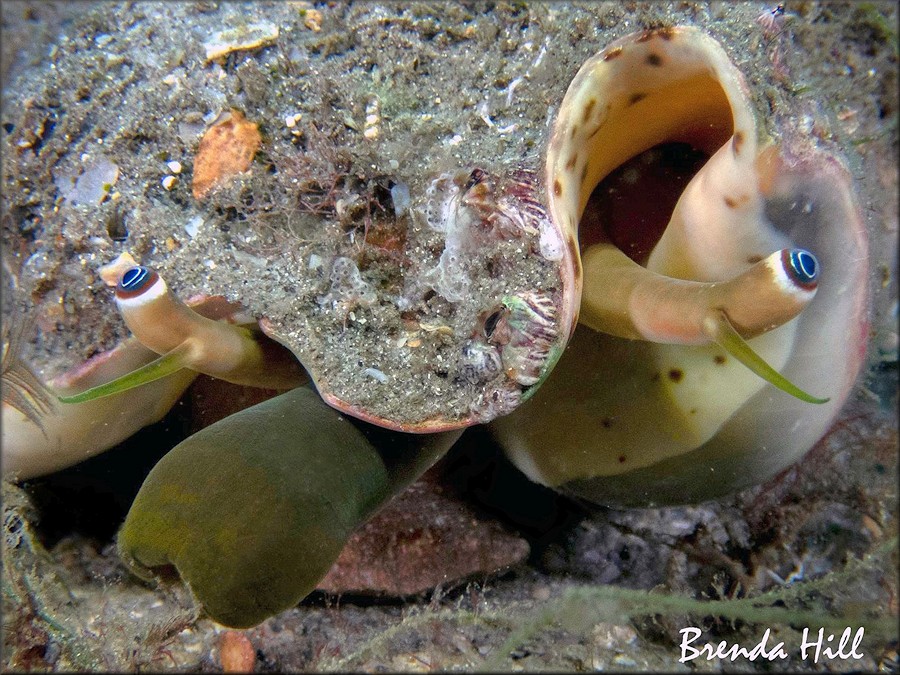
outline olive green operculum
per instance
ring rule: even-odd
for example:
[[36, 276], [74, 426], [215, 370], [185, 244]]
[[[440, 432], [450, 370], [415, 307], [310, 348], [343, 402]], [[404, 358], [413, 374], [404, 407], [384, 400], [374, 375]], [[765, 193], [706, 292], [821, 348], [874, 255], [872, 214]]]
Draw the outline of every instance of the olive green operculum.
[[355, 425], [325, 404], [311, 389], [299, 388], [237, 413], [203, 429], [175, 447], [151, 471], [133, 503], [118, 537], [119, 554], [139, 577], [151, 578], [155, 568], [174, 566], [213, 620], [231, 627], [250, 627], [294, 605], [313, 590], [337, 557], [351, 532], [395, 491], [380, 454]]

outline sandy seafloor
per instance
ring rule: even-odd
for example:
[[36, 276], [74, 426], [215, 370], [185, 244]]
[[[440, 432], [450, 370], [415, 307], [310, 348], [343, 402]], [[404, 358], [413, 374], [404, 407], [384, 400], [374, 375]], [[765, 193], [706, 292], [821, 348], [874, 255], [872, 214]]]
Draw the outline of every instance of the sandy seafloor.
[[[128, 335], [95, 269], [126, 249], [163, 270], [170, 284], [187, 292], [219, 292], [246, 301], [257, 314], [274, 314], [283, 298], [267, 294], [266, 280], [290, 272], [291, 253], [276, 254], [248, 287], [246, 268], [232, 265], [234, 242], [260, 239], [276, 253], [286, 240], [265, 240], [291, 209], [260, 170], [209, 204], [194, 203], [186, 170], [169, 191], [160, 184], [174, 159], [189, 168], [200, 130], [221, 111], [236, 106], [261, 123], [272, 156], [294, 148], [286, 117], [294, 115], [307, 135], [315, 125], [330, 142], [311, 146], [325, 155], [300, 168], [319, 173], [338, 157], [369, 176], [388, 176], [409, 185], [413, 200], [426, 179], [463, 167], [537, 167], [552, 117], [574, 72], [584, 60], [615, 38], [642, 28], [683, 23], [700, 27], [718, 39], [746, 76], [761, 124], [776, 138], [784, 128], [803, 129], [847, 160], [870, 235], [873, 315], [867, 370], [833, 429], [804, 460], [766, 484], [714, 502], [670, 509], [585, 511], [519, 479], [509, 465], [494, 466], [516, 489], [502, 498], [473, 490], [465, 499], [529, 541], [532, 555], [512, 569], [430, 595], [394, 600], [317, 596], [249, 631], [258, 671], [338, 670], [768, 670], [897, 670], [897, 54], [896, 4], [787, 2], [778, 35], [765, 34], [756, 19], [771, 8], [759, 3], [396, 3], [2, 3], [4, 323], [19, 321], [25, 308], [36, 320], [23, 354], [47, 379]], [[5, 670], [220, 671], [219, 625], [193, 614], [183, 593], [148, 589], [126, 574], [110, 543], [153, 452], [136, 467], [117, 462], [4, 491], [3, 664]], [[710, 638], [754, 646], [766, 628], [787, 645], [787, 661], [678, 661], [679, 629], [699, 625]], [[802, 627], [826, 621], [829, 631], [866, 624], [862, 659], [799, 660]], [[219, 30], [261, 21], [279, 26], [277, 44], [230, 57], [221, 65], [204, 63], [202, 44]], [[118, 165], [117, 198], [78, 207], [61, 197], [61, 185], [100, 153]], [[728, 618], [715, 618], [666, 601], [669, 596], [731, 601]], [[379, 139], [365, 139], [366, 104], [374, 94], [382, 101]], [[157, 427], [150, 444], [176, 443], [178, 431]], [[753, 597], [787, 615], [753, 615]], [[249, 189], [267, 208], [234, 207]], [[465, 450], [493, 454], [476, 433]], [[324, 237], [345, 235], [339, 226], [320, 223]], [[250, 265], [266, 252], [262, 244], [241, 260]], [[655, 590], [637, 599], [618, 589]], [[310, 223], [299, 218], [298, 247]], [[185, 229], [200, 214], [203, 224], [192, 234]]]

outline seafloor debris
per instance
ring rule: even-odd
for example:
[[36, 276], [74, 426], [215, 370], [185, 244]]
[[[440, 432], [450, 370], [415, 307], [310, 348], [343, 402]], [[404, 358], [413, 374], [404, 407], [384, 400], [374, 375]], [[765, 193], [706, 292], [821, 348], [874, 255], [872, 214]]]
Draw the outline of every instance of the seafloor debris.
[[353, 534], [329, 572], [317, 585], [318, 589], [334, 593], [354, 593], [402, 596], [428, 591], [439, 585], [456, 585], [473, 576], [491, 574], [523, 562], [529, 552], [529, 545], [525, 540], [509, 532], [498, 523], [478, 518], [471, 508], [445, 491], [431, 472], [397, 496]]
[[194, 164], [192, 188], [193, 196], [198, 200], [203, 198], [210, 190], [231, 177], [248, 170], [262, 140], [257, 124], [247, 121], [242, 112], [232, 108], [208, 128], [200, 142]]
[[102, 154], [84, 161], [81, 174], [76, 177], [62, 172], [55, 177], [55, 182], [64, 200], [70, 204], [98, 205], [106, 198], [119, 176], [119, 167], [107, 157]]
[[279, 28], [271, 23], [264, 22], [234, 27], [217, 32], [207, 41], [203, 45], [207, 62], [224, 57], [231, 52], [254, 49], [272, 44], [279, 37]]
[[229, 630], [221, 634], [219, 647], [221, 667], [225, 673], [242, 673], [253, 672], [254, 665], [256, 660], [256, 651], [249, 639], [242, 631]]

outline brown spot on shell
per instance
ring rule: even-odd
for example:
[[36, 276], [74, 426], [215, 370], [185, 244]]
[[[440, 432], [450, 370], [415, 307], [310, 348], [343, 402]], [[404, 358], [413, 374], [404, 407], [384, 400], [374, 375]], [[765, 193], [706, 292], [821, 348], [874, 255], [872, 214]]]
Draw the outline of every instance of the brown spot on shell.
[[724, 198], [725, 203], [729, 208], [734, 209], [740, 205], [746, 203], [749, 199], [749, 195], [742, 195], [738, 197], [734, 198], [726, 195]]
[[609, 51], [604, 57], [604, 61], [610, 61], [616, 58], [622, 54], [623, 48], [621, 47], [617, 47]]
[[744, 137], [742, 132], [736, 131], [732, 138], [732, 143], [733, 151], [735, 155], [739, 154], [739, 153], [744, 141]]
[[646, 58], [646, 62], [648, 65], [658, 67], [662, 65], [662, 57], [655, 53], [650, 53]]
[[580, 181], [583, 184], [585, 181], [587, 176], [588, 170], [587, 162], [582, 168], [581, 174]]
[[603, 417], [601, 421], [601, 425], [605, 428], [611, 428], [613, 423], [611, 418], [607, 417]]
[[755, 264], [763, 260], [763, 256], [759, 255], [752, 255], [747, 257], [747, 262], [750, 264]]
[[675, 30], [671, 27], [660, 27], [652, 31], [654, 34], [666, 41], [671, 40], [675, 35]]
[[676, 368], [669, 369], [668, 375], [669, 379], [673, 382], [678, 383], [682, 380], [684, 376], [684, 372], [680, 369]]
[[600, 117], [599, 121], [596, 126], [587, 137], [587, 140], [591, 140], [600, 130], [604, 125], [609, 115], [612, 105], [611, 103], [607, 103], [605, 108], [604, 113], [599, 116]]
[[[566, 237], [566, 242], [569, 253], [570, 259], [578, 261], [580, 258], [578, 245], [576, 241], [573, 237], [569, 236], [570, 237]], [[574, 229], [574, 222], [572, 225], [572, 229]]]
[[726, 363], [727, 359], [725, 355], [717, 354], [713, 359], [715, 364], [718, 365], [723, 365]]
[[574, 139], [579, 129], [579, 128], [578, 124], [573, 124], [571, 130], [570, 134], [570, 138]]
[[647, 94], [639, 92], [631, 95], [629, 99], [629, 106], [633, 105], [646, 98]]
[[586, 124], [588, 120], [593, 109], [596, 104], [596, 99], [591, 98], [588, 102], [585, 107], [584, 112], [584, 121]]
[[620, 455], [618, 458], [619, 463], [623, 463], [626, 461], [626, 457], [624, 455]]
[[554, 180], [554, 184], [553, 188], [554, 190], [554, 194], [557, 196], [561, 196], [562, 192], [562, 186], [559, 180], [557, 179], [558, 180]]
[[570, 159], [566, 162], [565, 167], [568, 170], [574, 170], [577, 159], [577, 154], [573, 153], [570, 157]]
[[659, 372], [655, 372], [651, 377], [651, 382], [656, 382], [660, 381], [661, 377], [661, 375]]

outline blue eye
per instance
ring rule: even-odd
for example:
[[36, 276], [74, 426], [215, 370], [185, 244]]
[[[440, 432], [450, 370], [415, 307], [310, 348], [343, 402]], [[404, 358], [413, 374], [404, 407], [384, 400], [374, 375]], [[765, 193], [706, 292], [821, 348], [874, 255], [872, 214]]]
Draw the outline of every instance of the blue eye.
[[785, 270], [793, 281], [801, 287], [810, 289], [816, 287], [817, 283], [819, 266], [816, 257], [809, 251], [802, 249], [792, 249], [786, 250], [783, 260]]
[[157, 273], [151, 269], [143, 266], [136, 266], [126, 271], [123, 275], [116, 289], [116, 296], [121, 299], [133, 298], [139, 296], [151, 287], [159, 277]]
[[120, 283], [123, 289], [127, 291], [132, 291], [139, 290], [145, 283], [150, 276], [150, 272], [146, 267], [139, 266], [130, 269], [124, 274]]
[[150, 276], [150, 271], [145, 267], [133, 267], [122, 276], [121, 287], [127, 291], [135, 291], [142, 286]]

